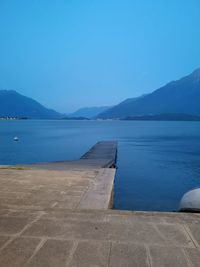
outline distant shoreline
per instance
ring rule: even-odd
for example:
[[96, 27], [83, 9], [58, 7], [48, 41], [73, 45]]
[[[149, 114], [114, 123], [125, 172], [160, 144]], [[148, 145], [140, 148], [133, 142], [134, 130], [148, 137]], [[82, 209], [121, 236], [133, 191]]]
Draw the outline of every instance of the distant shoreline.
[[0, 120], [17, 120], [19, 118], [11, 117], [0, 117]]
[[200, 121], [200, 116], [196, 115], [186, 114], [180, 113], [168, 113], [166, 114], [160, 114], [150, 115], [132, 116], [128, 116], [124, 118], [121, 119], [123, 120], [128, 120], [151, 121]]
[[129, 116], [122, 118], [114, 118], [102, 119], [96, 118], [76, 117], [72, 117], [52, 118], [37, 118], [19, 117], [14, 117], [10, 116], [6, 117], [0, 117], [0, 120], [58, 120], [81, 121], [200, 121], [200, 116], [198, 115], [184, 114], [181, 113], [179, 114], [172, 113], [168, 113], [170, 114], [163, 114], [147, 115], [133, 116]]

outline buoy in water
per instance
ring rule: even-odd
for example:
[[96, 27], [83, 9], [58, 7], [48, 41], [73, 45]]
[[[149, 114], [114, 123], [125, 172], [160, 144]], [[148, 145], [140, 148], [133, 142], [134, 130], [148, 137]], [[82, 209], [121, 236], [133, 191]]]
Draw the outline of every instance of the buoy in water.
[[15, 141], [19, 141], [19, 138], [18, 137], [14, 137], [13, 140]]
[[179, 211], [190, 212], [200, 212], [200, 188], [196, 188], [196, 189], [191, 190], [184, 194], [180, 202]]

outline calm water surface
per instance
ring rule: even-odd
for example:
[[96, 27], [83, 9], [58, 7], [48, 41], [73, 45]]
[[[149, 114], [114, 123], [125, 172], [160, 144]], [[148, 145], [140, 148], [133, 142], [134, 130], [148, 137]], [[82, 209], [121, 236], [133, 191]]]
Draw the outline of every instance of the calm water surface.
[[[25, 163], [74, 159], [78, 158], [99, 140], [118, 140], [118, 167], [115, 185], [115, 209], [142, 210], [169, 211], [176, 210], [181, 197], [187, 190], [200, 186], [200, 122], [167, 122], [123, 121], [67, 121], [23, 120], [21, 121], [0, 121], [0, 164], [8, 164]], [[21, 141], [17, 142], [12, 141], [14, 136], [18, 136]]]

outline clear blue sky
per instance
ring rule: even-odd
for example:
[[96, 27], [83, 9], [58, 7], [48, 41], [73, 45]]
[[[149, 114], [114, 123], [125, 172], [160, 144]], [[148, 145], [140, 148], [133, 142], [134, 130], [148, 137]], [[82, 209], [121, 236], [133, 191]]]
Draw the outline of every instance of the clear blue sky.
[[200, 0], [194, 0], [49, 0], [0, 0], [0, 89], [13, 89], [25, 95], [33, 98], [45, 105], [63, 112], [70, 112], [80, 107], [87, 106], [113, 105], [127, 98], [150, 92], [168, 82], [179, 78], [191, 72], [200, 66]]

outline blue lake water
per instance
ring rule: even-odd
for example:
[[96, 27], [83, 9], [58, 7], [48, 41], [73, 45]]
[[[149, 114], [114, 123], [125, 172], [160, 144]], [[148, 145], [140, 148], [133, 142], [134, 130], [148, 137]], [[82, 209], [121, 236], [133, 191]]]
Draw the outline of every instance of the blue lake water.
[[[115, 184], [115, 209], [141, 210], [170, 211], [177, 210], [179, 201], [184, 193], [190, 189], [200, 186], [200, 122], [167, 122], [123, 121], [76, 121], [23, 120], [19, 121], [0, 121], [0, 164], [8, 164], [55, 161], [62, 160], [77, 159], [99, 140], [118, 140], [118, 166]], [[19, 142], [14, 142], [13, 139], [16, 135], [20, 138]]]

